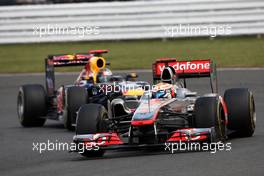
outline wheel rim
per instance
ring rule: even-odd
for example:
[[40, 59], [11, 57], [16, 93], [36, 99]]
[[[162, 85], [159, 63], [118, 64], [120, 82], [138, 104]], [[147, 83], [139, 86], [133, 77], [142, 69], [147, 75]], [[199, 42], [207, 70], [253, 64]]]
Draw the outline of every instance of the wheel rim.
[[251, 99], [250, 104], [250, 108], [251, 122], [252, 130], [254, 131], [256, 123], [256, 116], [255, 105], [252, 93], [250, 97], [250, 101]]
[[225, 139], [225, 116], [223, 108], [220, 102], [219, 102], [218, 106], [219, 106], [218, 110], [217, 114], [218, 112], [217, 117], [218, 117], [217, 120], [218, 120], [219, 132], [222, 139]]
[[106, 114], [104, 114], [101, 120], [101, 123], [99, 129], [100, 127], [99, 131], [102, 132], [107, 132], [108, 128], [107, 130], [107, 124], [106, 126], [105, 119], [109, 118], [108, 117], [108, 115]]
[[18, 103], [17, 108], [18, 114], [20, 121], [23, 121], [24, 111], [24, 107], [25, 109], [24, 105], [24, 101], [22, 93], [19, 93], [18, 99]]

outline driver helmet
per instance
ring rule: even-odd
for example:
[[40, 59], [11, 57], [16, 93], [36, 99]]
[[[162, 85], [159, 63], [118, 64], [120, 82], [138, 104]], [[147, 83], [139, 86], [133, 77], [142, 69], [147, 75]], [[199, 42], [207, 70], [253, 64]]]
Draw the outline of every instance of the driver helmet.
[[103, 68], [105, 69], [101, 69], [97, 74], [97, 82], [100, 83], [110, 82], [110, 81], [112, 77], [112, 75], [113, 75], [111, 70], [107, 68]]
[[169, 98], [167, 99], [175, 98], [175, 91], [173, 85], [165, 83], [160, 83], [159, 85], [158, 83], [154, 89], [153, 94], [153, 98], [159, 99], [162, 98]]

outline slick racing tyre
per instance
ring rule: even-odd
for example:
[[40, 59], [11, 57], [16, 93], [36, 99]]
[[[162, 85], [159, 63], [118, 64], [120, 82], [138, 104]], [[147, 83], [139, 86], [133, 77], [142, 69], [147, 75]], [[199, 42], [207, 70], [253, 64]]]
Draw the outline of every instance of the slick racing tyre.
[[201, 97], [196, 100], [195, 107], [195, 120], [196, 128], [210, 128], [214, 127], [215, 129], [216, 136], [216, 140], [225, 140], [226, 136], [225, 118], [225, 114], [223, 108], [223, 107], [218, 97]]
[[[106, 110], [103, 105], [97, 104], [88, 104], [84, 105], [79, 109], [77, 117], [76, 132], [77, 135], [89, 134], [93, 134], [107, 132], [107, 127], [104, 120], [108, 118], [108, 114]], [[86, 150], [82, 153], [80, 154], [86, 157], [97, 156], [97, 157], [102, 156], [103, 156], [104, 152], [105, 151], [100, 149], [98, 150]]]
[[83, 87], [70, 87], [66, 89], [65, 96], [65, 103], [63, 112], [64, 126], [67, 129], [71, 131], [71, 130], [75, 130], [74, 129], [73, 123], [74, 125], [76, 121], [76, 117], [78, 109], [83, 105], [87, 103], [88, 97], [87, 90]]
[[47, 96], [45, 90], [42, 85], [39, 85], [36, 84], [32, 85], [24, 85], [19, 88], [19, 91], [17, 99], [17, 107], [18, 117], [20, 122], [22, 126], [27, 127], [32, 127], [43, 126], [46, 120], [47, 119], [43, 118], [47, 113]]
[[255, 130], [256, 120], [256, 116], [254, 98], [252, 92], [251, 93], [248, 89], [240, 88], [236, 88], [234, 89], [230, 89], [225, 91], [224, 98], [228, 111], [228, 129], [234, 131], [234, 133], [230, 135], [232, 136], [244, 137], [248, 137], [252, 136]]

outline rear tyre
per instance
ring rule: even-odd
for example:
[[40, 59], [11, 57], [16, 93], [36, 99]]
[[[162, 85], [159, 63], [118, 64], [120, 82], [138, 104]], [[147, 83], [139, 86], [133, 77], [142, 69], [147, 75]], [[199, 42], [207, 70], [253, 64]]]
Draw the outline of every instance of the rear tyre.
[[242, 88], [237, 88], [233, 89], [230, 89], [225, 91], [224, 98], [228, 111], [228, 129], [235, 131], [234, 133], [229, 136], [231, 137], [235, 136], [242, 137], [248, 137], [252, 136], [255, 130], [256, 120], [256, 116], [254, 98], [252, 92], [251, 93], [248, 89]]
[[22, 126], [27, 127], [34, 127], [43, 126], [46, 120], [45, 118], [40, 118], [47, 115], [47, 96], [44, 87], [41, 85], [35, 84], [33, 85], [24, 85], [19, 88], [19, 91], [17, 99], [17, 107], [18, 117], [20, 122]]
[[[78, 112], [77, 118], [76, 133], [78, 135], [89, 134], [93, 134], [107, 132], [107, 127], [104, 120], [108, 118], [108, 114], [106, 110], [103, 105], [97, 104], [86, 104], [81, 107]], [[100, 149], [98, 150], [86, 150], [82, 153], [80, 154], [86, 157], [95, 157], [103, 156], [103, 155], [105, 151]]]
[[69, 130], [71, 131], [75, 129], [74, 128], [73, 124], [75, 124], [76, 120], [77, 112], [79, 108], [83, 105], [87, 103], [88, 97], [87, 90], [83, 87], [71, 87], [67, 89], [66, 88], [65, 97], [65, 103], [63, 112], [64, 120], [64, 127]]
[[195, 107], [195, 123], [197, 128], [210, 128], [215, 127], [216, 136], [216, 139], [225, 140], [226, 136], [225, 131], [226, 133], [225, 120], [225, 116], [222, 104], [218, 97], [201, 97], [196, 100]]

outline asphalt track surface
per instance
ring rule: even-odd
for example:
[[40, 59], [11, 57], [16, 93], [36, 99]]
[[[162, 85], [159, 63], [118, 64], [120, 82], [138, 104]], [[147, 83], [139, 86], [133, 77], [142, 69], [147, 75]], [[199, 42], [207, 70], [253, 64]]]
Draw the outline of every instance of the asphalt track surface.
[[[236, 139], [231, 140], [232, 146], [232, 151], [219, 151], [214, 154], [207, 152], [187, 152], [171, 154], [161, 151], [151, 152], [147, 151], [111, 152], [106, 153], [103, 158], [84, 158], [76, 153], [69, 153], [66, 151], [47, 151], [41, 154], [37, 150], [33, 151], [33, 143], [50, 141], [71, 142], [74, 132], [69, 132], [65, 130], [60, 122], [48, 120], [44, 127], [36, 128], [22, 128], [18, 122], [16, 111], [16, 98], [19, 85], [30, 83], [44, 83], [44, 79], [43, 75], [23, 75], [11, 76], [13, 75], [0, 76], [0, 114], [1, 118], [0, 127], [0, 176], [6, 175], [10, 176], [17, 175], [30, 176], [59, 175], [69, 176], [76, 175], [90, 175], [125, 176], [134, 175], [138, 176], [155, 175], [193, 176], [201, 175], [205, 176], [218, 175], [224, 176], [228, 175], [232, 176], [255, 175], [264, 176], [264, 124], [264, 70], [255, 70], [247, 71], [241, 70], [233, 71], [230, 70], [218, 72], [220, 93], [223, 94], [225, 89], [235, 87], [249, 87], [254, 93], [257, 112], [257, 125], [255, 133], [253, 137]], [[209, 85], [207, 81], [203, 79], [193, 80], [189, 85], [200, 92], [204, 93], [209, 91]], [[57, 76], [58, 84], [69, 83], [73, 82], [76, 76], [67, 74], [67, 76]], [[139, 75], [141, 79], [151, 81], [151, 74], [142, 72]]]

